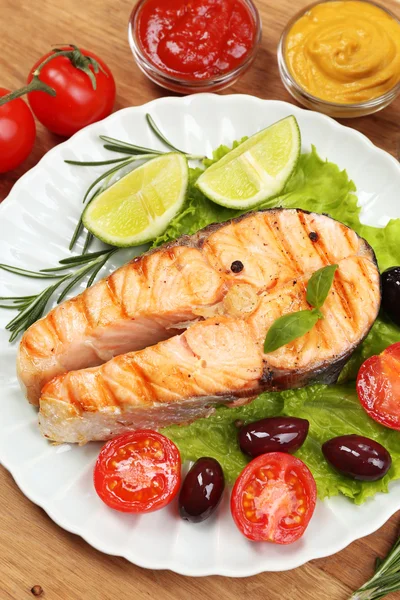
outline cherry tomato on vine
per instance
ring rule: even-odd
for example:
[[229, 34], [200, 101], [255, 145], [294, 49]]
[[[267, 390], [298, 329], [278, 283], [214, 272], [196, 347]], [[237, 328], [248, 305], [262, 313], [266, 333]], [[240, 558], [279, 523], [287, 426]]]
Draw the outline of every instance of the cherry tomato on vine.
[[258, 456], [245, 467], [236, 482], [232, 492], [231, 501], [231, 510], [233, 518], [239, 530], [249, 539], [255, 541], [265, 541], [281, 544], [291, 544], [301, 537], [306, 529], [315, 509], [317, 493], [315, 481], [307, 466], [300, 460], [290, 454], [278, 452], [273, 452]]
[[400, 430], [400, 342], [392, 345], [387, 348], [379, 355], [372, 356], [364, 362], [360, 368], [357, 379], [357, 390], [358, 396], [363, 407], [371, 418], [383, 425], [389, 428]]
[[[28, 99], [33, 112], [39, 121], [52, 132], [64, 136], [70, 136], [86, 126], [104, 118], [111, 113], [115, 100], [116, 88], [113, 76], [107, 65], [97, 56], [91, 52], [73, 47], [62, 47], [57, 51], [52, 51], [41, 57], [32, 68], [28, 77], [28, 84], [32, 81], [36, 70], [40, 68], [39, 80], [55, 90], [56, 95], [52, 96], [42, 91], [32, 91], [28, 93]], [[55, 56], [40, 69], [41, 64], [51, 55]], [[70, 55], [56, 55], [59, 51], [70, 52]], [[93, 75], [88, 74], [89, 69]]]
[[[0, 173], [5, 173], [19, 166], [29, 155], [33, 147], [36, 135], [36, 129], [34, 119], [30, 110], [26, 103], [21, 99], [16, 99], [1, 106], [0, 107]], [[0, 88], [0, 97], [4, 96], [10, 93], [8, 89]]]
[[131, 433], [124, 434], [106, 443], [102, 449], [97, 460], [94, 471], [94, 484], [99, 497], [110, 507], [121, 512], [140, 513], [150, 512], [164, 507], [172, 500], [177, 493], [181, 482], [181, 463], [179, 451], [173, 442], [157, 432], [149, 430], [139, 430]]

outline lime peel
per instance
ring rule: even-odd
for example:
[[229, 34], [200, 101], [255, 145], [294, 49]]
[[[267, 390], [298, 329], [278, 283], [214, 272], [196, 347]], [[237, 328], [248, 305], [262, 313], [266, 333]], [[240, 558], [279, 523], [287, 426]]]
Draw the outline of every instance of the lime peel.
[[300, 156], [301, 146], [301, 139], [299, 127], [294, 116], [289, 116], [250, 137], [244, 142], [207, 169], [198, 179], [196, 185], [209, 199], [217, 204], [230, 208], [244, 210], [254, 207], [281, 192], [296, 166]]
[[137, 246], [153, 240], [165, 231], [169, 223], [181, 209], [184, 203], [188, 186], [189, 174], [187, 159], [182, 153], [167, 153], [149, 161], [129, 173], [98, 195], [87, 207], [83, 214], [82, 219], [84, 226], [99, 239], [108, 244], [119, 247]]

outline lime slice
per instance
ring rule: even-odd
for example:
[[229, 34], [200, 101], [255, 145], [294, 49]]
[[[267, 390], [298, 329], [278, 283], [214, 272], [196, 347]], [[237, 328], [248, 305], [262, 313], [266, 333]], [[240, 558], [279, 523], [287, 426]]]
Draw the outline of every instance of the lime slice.
[[96, 197], [87, 207], [82, 217], [84, 226], [99, 239], [114, 246], [123, 247], [136, 246], [152, 240], [164, 232], [172, 218], [178, 213], [184, 203], [188, 182], [188, 166], [186, 158], [182, 154], [174, 153], [169, 153], [151, 160], [129, 173]]
[[289, 116], [254, 135], [206, 170], [199, 178], [196, 185], [209, 199], [220, 205], [235, 209], [249, 209], [274, 196], [278, 195], [283, 189], [294, 169], [300, 156], [301, 144], [300, 132], [295, 116]]

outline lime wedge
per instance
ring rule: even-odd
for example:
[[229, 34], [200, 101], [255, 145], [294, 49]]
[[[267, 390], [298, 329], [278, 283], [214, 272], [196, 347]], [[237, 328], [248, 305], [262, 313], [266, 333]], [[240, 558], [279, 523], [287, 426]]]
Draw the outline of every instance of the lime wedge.
[[178, 213], [184, 203], [188, 182], [188, 166], [186, 158], [182, 154], [174, 153], [168, 153], [149, 161], [126, 175], [95, 198], [87, 207], [82, 216], [84, 226], [99, 239], [114, 246], [121, 247], [137, 246], [154, 239], [164, 232], [172, 218]]
[[274, 196], [278, 195], [283, 189], [294, 169], [300, 156], [301, 144], [300, 132], [295, 116], [289, 116], [254, 135], [206, 170], [199, 178], [196, 185], [209, 199], [220, 205], [235, 209], [249, 209]]

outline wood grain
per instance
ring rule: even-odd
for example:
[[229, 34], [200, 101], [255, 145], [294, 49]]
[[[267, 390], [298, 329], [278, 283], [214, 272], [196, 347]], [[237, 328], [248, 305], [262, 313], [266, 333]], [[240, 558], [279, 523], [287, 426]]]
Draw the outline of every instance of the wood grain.
[[[8, 473], [0, 467], [0, 600], [21, 600], [33, 598], [30, 589], [36, 584], [42, 586], [45, 600], [150, 600], [158, 598], [165, 600], [240, 599], [263, 600], [292, 600], [299, 597], [308, 600], [344, 600], [371, 575], [376, 555], [385, 555], [399, 532], [400, 512], [396, 515], [377, 533], [356, 542], [335, 556], [313, 562], [288, 573], [269, 573], [243, 579], [215, 577], [201, 578], [186, 578], [167, 571], [150, 571], [133, 566], [123, 559], [106, 556], [93, 549], [78, 537], [64, 531], [52, 522], [43, 511], [23, 496]], [[12, 89], [22, 86], [31, 65], [53, 44], [72, 42], [96, 52], [106, 61], [114, 73], [118, 88], [116, 109], [132, 105], [138, 105], [164, 95], [165, 91], [149, 82], [136, 66], [131, 56], [126, 34], [128, 18], [133, 4], [127, 0], [112, 2], [104, 0], [38, 0], [34, 3], [23, 0], [0, 0], [0, 85]], [[248, 93], [264, 98], [292, 101], [280, 82], [276, 63], [276, 49], [280, 33], [290, 16], [307, 4], [307, 0], [256, 0], [263, 20], [263, 43], [253, 67], [228, 93]], [[395, 155], [399, 152], [399, 132], [400, 106], [399, 99], [384, 111], [372, 116], [344, 122], [367, 135], [376, 145]], [[0, 200], [6, 197], [16, 180], [62, 139], [51, 134], [38, 125], [38, 135], [34, 151], [24, 165], [14, 172], [0, 177]], [[400, 15], [400, 5], [393, 0], [383, 2]]]

